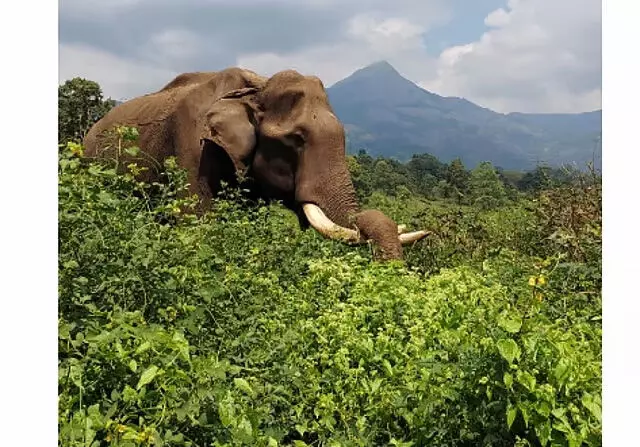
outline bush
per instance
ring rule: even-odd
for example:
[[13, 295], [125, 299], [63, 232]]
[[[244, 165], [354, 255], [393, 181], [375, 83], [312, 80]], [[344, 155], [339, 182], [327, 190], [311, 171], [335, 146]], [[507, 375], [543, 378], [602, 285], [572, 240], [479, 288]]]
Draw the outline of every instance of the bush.
[[[366, 247], [355, 249], [299, 229], [293, 216], [281, 207], [247, 203], [236, 191], [226, 191], [203, 218], [189, 214], [194, 202], [184, 195], [184, 175], [170, 161], [165, 167], [167, 182], [151, 185], [137, 183], [132, 173], [118, 174], [113, 166], [87, 163], [66, 149], [60, 155], [59, 194], [59, 444], [64, 446], [311, 445], [343, 446], [562, 445], [601, 445], [601, 313], [598, 284], [584, 259], [547, 255], [529, 235], [541, 231], [534, 210], [515, 207], [506, 214], [493, 211], [471, 216], [457, 213], [453, 205], [436, 205], [400, 195], [414, 204], [406, 213], [412, 223], [439, 223], [437, 245], [409, 248], [407, 262], [372, 263]], [[508, 233], [512, 239], [493, 253], [490, 245]], [[458, 247], [457, 260], [445, 265], [446, 252]], [[429, 246], [437, 248], [434, 262], [428, 261]], [[458, 216], [453, 223], [442, 221], [441, 216]], [[568, 260], [576, 271], [568, 277]], [[583, 279], [565, 284], [567, 277]], [[554, 245], [548, 252], [566, 249]]]

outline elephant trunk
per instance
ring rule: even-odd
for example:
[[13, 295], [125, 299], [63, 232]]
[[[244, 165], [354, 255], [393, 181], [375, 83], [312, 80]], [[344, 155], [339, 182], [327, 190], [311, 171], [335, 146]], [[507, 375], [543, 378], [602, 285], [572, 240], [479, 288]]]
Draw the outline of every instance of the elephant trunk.
[[[399, 226], [391, 219], [378, 210], [361, 210], [357, 202], [355, 191], [346, 163], [342, 160], [326, 163], [311, 163], [307, 160], [302, 166], [313, 166], [316, 170], [311, 174], [302, 170], [299, 174], [296, 196], [310, 225], [325, 237], [355, 244], [373, 241], [379, 254], [374, 255], [381, 260], [402, 259], [402, 245], [416, 241], [428, 235], [427, 231], [419, 231], [403, 234], [404, 226]], [[324, 172], [317, 172], [317, 166], [331, 166], [331, 169]]]

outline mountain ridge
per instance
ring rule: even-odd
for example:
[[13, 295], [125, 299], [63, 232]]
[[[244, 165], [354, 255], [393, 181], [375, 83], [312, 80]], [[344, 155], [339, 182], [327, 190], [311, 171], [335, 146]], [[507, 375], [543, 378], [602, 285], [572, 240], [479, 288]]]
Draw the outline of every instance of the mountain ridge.
[[[396, 158], [404, 162], [417, 153], [429, 153], [446, 162], [458, 157], [467, 165], [473, 166], [482, 161], [489, 161], [506, 169], [530, 169], [541, 162], [554, 166], [573, 162], [583, 166], [594, 157], [594, 140], [601, 134], [601, 109], [573, 114], [549, 114], [514, 112], [502, 113], [480, 106], [465, 98], [440, 96], [421, 87], [401, 75], [391, 64], [383, 60], [359, 69], [326, 89], [335, 113], [345, 126], [348, 142], [348, 152], [353, 153], [365, 148], [370, 154]], [[601, 149], [597, 151], [595, 165], [600, 167]]]

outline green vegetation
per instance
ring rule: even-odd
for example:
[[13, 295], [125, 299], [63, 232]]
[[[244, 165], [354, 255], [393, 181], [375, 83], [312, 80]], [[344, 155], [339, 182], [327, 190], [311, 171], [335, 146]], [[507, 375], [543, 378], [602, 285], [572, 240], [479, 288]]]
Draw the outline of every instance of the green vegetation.
[[118, 174], [114, 164], [93, 164], [81, 157], [82, 147], [72, 142], [59, 151], [59, 446], [479, 446], [601, 446], [601, 189], [598, 175], [541, 169], [530, 176], [507, 175], [485, 163], [469, 172], [460, 162], [445, 164], [428, 155], [418, 155], [406, 164], [361, 153], [348, 160], [363, 205], [377, 207], [399, 222], [434, 232], [405, 251], [405, 262], [374, 263], [366, 246], [355, 248], [324, 239], [312, 230], [301, 231], [294, 215], [280, 206], [247, 202], [238, 191], [228, 190], [213, 202], [213, 210], [200, 218], [190, 213], [194, 200], [185, 196], [185, 175], [171, 160], [165, 164], [166, 182], [150, 185], [134, 180], [135, 164]]
[[[59, 338], [60, 443], [66, 445], [536, 445], [537, 440], [558, 445], [601, 444], [601, 366], [599, 189], [594, 185], [577, 192], [574, 186], [551, 190], [494, 211], [439, 202], [432, 204], [412, 195], [394, 199], [376, 192], [369, 199], [394, 217], [434, 230], [432, 238], [407, 250], [407, 265], [372, 263], [365, 248], [357, 250], [322, 238], [312, 231], [300, 232], [292, 216], [280, 207], [251, 206], [232, 194], [216, 201], [214, 211], [200, 219], [179, 213], [184, 201], [175, 197], [184, 180], [173, 165], [166, 166], [171, 182], [151, 194], [151, 186], [137, 183], [130, 174], [117, 175], [113, 169], [84, 163], [67, 150], [60, 155], [60, 305]], [[175, 216], [173, 225], [162, 224], [158, 217]]]
[[115, 106], [115, 101], [110, 98], [104, 100], [101, 88], [97, 82], [77, 77], [67, 81], [58, 87], [58, 135], [59, 143], [70, 141], [80, 142], [90, 127], [106, 113]]

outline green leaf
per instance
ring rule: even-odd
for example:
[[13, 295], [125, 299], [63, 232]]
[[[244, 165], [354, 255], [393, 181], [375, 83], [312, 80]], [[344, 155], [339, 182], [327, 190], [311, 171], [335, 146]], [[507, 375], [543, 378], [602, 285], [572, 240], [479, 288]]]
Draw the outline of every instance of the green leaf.
[[387, 359], [384, 359], [382, 363], [384, 369], [387, 374], [387, 375], [392, 376], [393, 374], [393, 369], [390, 363]]
[[520, 331], [522, 324], [522, 320], [518, 317], [514, 317], [510, 318], [505, 316], [500, 316], [498, 319], [498, 326], [510, 333], [516, 333]]
[[569, 369], [569, 365], [567, 363], [564, 359], [561, 359], [557, 365], [554, 370], [554, 376], [558, 383], [562, 384], [568, 374]]
[[79, 267], [79, 264], [74, 260], [70, 260], [63, 263], [63, 267], [66, 269], [75, 269]]
[[390, 441], [389, 445], [397, 447], [413, 447], [415, 443], [412, 441], [410, 441], [406, 442], [397, 440], [394, 438], [393, 437]]
[[378, 378], [371, 382], [370, 385], [370, 389], [371, 393], [376, 393], [380, 387], [382, 383], [382, 379]]
[[144, 386], [148, 384], [154, 379], [158, 372], [158, 367], [154, 365], [152, 365], [144, 371], [141, 375], [137, 385], [136, 388], [138, 390]]
[[144, 352], [150, 348], [151, 346], [150, 342], [146, 341], [145, 341], [136, 349], [135, 354], [140, 354]]
[[527, 428], [529, 427], [529, 411], [526, 405], [524, 404], [518, 404], [518, 408], [519, 410], [522, 415], [524, 421]]
[[78, 388], [83, 389], [84, 389], [82, 383], [83, 367], [80, 365], [71, 365], [70, 368], [69, 376], [73, 384], [77, 386]]
[[550, 424], [548, 420], [547, 420], [535, 426], [535, 432], [543, 447], [545, 447], [549, 441], [551, 433], [551, 428]]
[[582, 398], [581, 401], [584, 407], [588, 409], [595, 418], [600, 422], [602, 421], [601, 409], [601, 405], [599, 405], [591, 394], [585, 393]]
[[536, 379], [532, 375], [527, 372], [522, 371], [518, 371], [517, 376], [517, 381], [523, 385], [528, 391], [533, 392], [535, 388], [536, 384]]
[[508, 428], [510, 429], [517, 415], [518, 409], [517, 407], [510, 404], [509, 404], [507, 408], [506, 415]]
[[546, 418], [550, 417], [551, 411], [551, 409], [550, 404], [544, 401], [540, 401], [536, 403], [535, 408], [538, 414]]
[[137, 392], [132, 388], [128, 385], [126, 385], [123, 391], [122, 396], [125, 403], [133, 402], [133, 401], [137, 399]]
[[128, 365], [131, 370], [131, 371], [136, 372], [137, 370], [137, 363], [135, 359], [131, 359], [133, 360], [130, 360], [129, 365]]
[[116, 412], [118, 408], [118, 402], [116, 401], [111, 405], [105, 414], [105, 420], [107, 420], [111, 419]]
[[218, 414], [222, 423], [224, 427], [228, 427], [232, 425], [235, 421], [235, 411], [232, 403], [227, 400], [218, 403]]
[[513, 377], [510, 373], [506, 372], [505, 371], [503, 379], [505, 386], [506, 384], [507, 389], [511, 389], [513, 382]]
[[235, 378], [234, 381], [235, 386], [240, 390], [247, 394], [251, 396], [253, 396], [254, 392], [252, 388], [248, 382], [245, 379], [241, 378]]
[[129, 430], [125, 432], [122, 436], [122, 440], [138, 441], [138, 433], [129, 429]]
[[129, 155], [134, 156], [135, 156], [139, 155], [140, 151], [140, 148], [136, 146], [131, 146], [133, 147], [128, 147], [123, 150]]
[[501, 355], [507, 362], [511, 364], [515, 359], [519, 358], [521, 352], [519, 347], [513, 339], [501, 339], [496, 344], [499, 351]]
[[560, 407], [558, 408], [553, 409], [551, 413], [552, 413], [554, 417], [561, 420], [565, 419], [566, 408]]

